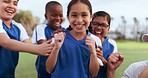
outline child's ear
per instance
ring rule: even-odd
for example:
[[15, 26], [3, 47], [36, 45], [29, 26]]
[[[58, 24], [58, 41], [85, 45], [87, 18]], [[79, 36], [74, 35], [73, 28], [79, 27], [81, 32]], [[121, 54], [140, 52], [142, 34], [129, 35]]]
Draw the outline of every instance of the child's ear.
[[45, 15], [44, 13], [45, 19], [47, 19], [46, 13]]
[[90, 21], [92, 21], [93, 15], [90, 16]]
[[109, 31], [110, 29], [110, 25], [108, 29]]

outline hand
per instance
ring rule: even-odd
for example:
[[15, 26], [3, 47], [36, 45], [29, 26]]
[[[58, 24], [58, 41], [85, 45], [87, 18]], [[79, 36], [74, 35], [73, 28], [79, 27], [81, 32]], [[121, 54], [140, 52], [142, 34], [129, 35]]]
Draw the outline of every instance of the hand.
[[107, 69], [111, 70], [115, 70], [120, 66], [124, 59], [124, 57], [121, 53], [117, 52], [118, 53], [113, 53], [108, 57], [107, 68]]
[[103, 59], [103, 55], [102, 48], [101, 46], [98, 46], [96, 50], [97, 57], [101, 59], [102, 60]]
[[54, 46], [55, 45], [51, 44], [51, 40], [47, 40], [49, 41], [46, 41], [39, 45], [39, 47], [37, 48], [39, 52], [38, 54], [40, 55], [47, 56], [52, 52]]
[[60, 32], [56, 34], [54, 34], [55, 41], [54, 43], [54, 47], [57, 49], [60, 49], [64, 41], [65, 37], [65, 33], [64, 32]]
[[91, 54], [96, 54], [95, 42], [91, 37], [87, 36], [86, 38], [86, 42], [85, 43], [88, 47]]

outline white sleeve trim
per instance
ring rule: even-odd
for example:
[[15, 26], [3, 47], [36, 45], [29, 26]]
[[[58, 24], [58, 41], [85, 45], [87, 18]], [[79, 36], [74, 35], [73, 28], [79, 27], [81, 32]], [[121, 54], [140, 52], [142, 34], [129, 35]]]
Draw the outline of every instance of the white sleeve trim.
[[45, 35], [45, 31], [44, 31], [46, 26], [48, 25], [44, 24], [40, 24], [42, 25], [37, 25], [34, 30], [32, 38], [32, 43], [37, 43], [38, 40], [42, 39], [46, 39]]
[[25, 29], [21, 23], [18, 23], [13, 20], [12, 23], [16, 25], [21, 31], [20, 36], [20, 41], [24, 41], [24, 40], [29, 38], [29, 37]]
[[114, 46], [114, 48], [113, 53], [119, 52], [118, 51], [116, 42], [112, 39], [107, 40]]
[[6, 33], [6, 32], [3, 28], [2, 24], [2, 20], [0, 18], [0, 33]]

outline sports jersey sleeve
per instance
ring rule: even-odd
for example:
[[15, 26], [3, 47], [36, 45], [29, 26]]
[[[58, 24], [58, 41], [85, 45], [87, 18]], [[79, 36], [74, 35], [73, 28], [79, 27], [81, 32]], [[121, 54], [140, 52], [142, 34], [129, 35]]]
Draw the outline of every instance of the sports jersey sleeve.
[[146, 65], [147, 67], [148, 65], [148, 60], [144, 60], [146, 61], [142, 61], [133, 63], [130, 65], [129, 66], [124, 72], [121, 78], [138, 78], [138, 77]]
[[24, 27], [20, 24], [21, 33], [20, 36], [20, 40], [22, 41], [29, 38], [29, 37]]
[[12, 23], [16, 25], [20, 30], [21, 31], [20, 36], [20, 41], [24, 41], [24, 40], [29, 38], [29, 37], [25, 29], [22, 24], [18, 23], [13, 20]]
[[90, 37], [93, 38], [97, 46], [102, 46], [102, 44], [100, 38], [92, 34], [91, 33]]
[[2, 24], [2, 20], [0, 18], [0, 33], [5, 33], [7, 32], [3, 29]]
[[46, 25], [44, 24], [36, 26], [36, 28], [34, 30], [32, 38], [32, 43], [37, 43], [37, 41], [39, 41], [41, 39], [46, 39], [44, 31]]
[[112, 39], [109, 39], [109, 41], [114, 47], [113, 53], [119, 52], [118, 51], [116, 42]]
[[37, 43], [37, 35], [36, 37], [37, 33], [36, 35], [36, 29], [35, 27], [33, 32], [32, 39], [32, 43]]

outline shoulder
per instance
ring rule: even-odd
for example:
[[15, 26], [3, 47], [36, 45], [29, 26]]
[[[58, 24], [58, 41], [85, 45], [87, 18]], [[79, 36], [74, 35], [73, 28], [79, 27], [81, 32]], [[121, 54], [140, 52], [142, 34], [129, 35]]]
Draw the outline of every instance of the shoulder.
[[3, 28], [2, 24], [2, 20], [0, 18], [0, 33], [6, 33], [6, 32]]
[[144, 60], [146, 61], [133, 62], [135, 63], [130, 64], [128, 68], [126, 70], [128, 71], [133, 70], [137, 70], [141, 71], [139, 70], [146, 66], [148, 66], [148, 60]]
[[23, 27], [23, 25], [22, 24], [17, 22], [13, 20], [12, 19], [12, 24], [18, 27]]
[[22, 24], [17, 22], [13, 20], [12, 19], [12, 24], [20, 29], [21, 31], [25, 29], [23, 25]]
[[144, 68], [144, 67], [148, 66], [148, 60], [143, 61], [135, 62], [129, 65], [127, 69], [126, 67], [126, 70], [125, 70], [122, 78], [125, 78], [127, 76], [133, 78], [137, 78], [140, 74]]
[[115, 46], [116, 46], [116, 41], [110, 38], [108, 40], [109, 43]]
[[35, 27], [38, 28], [43, 28], [47, 27], [47, 24], [39, 24]]
[[136, 67], [134, 66], [139, 67], [144, 66], [148, 66], [148, 60], [146, 60], [137, 62], [131, 64], [132, 67]]
[[96, 43], [97, 46], [102, 46], [102, 43], [99, 37], [96, 36], [91, 33], [90, 32], [90, 37], [93, 38]]
[[107, 40], [111, 43], [116, 43], [116, 41], [110, 38]]

